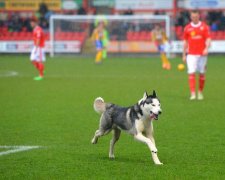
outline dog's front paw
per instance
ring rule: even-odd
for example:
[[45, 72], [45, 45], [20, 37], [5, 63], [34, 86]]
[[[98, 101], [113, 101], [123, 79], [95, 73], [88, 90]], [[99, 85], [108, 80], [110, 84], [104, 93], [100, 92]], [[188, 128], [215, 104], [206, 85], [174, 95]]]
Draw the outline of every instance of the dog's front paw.
[[158, 163], [155, 163], [155, 165], [162, 165], [164, 164], [160, 162], [156, 162]]

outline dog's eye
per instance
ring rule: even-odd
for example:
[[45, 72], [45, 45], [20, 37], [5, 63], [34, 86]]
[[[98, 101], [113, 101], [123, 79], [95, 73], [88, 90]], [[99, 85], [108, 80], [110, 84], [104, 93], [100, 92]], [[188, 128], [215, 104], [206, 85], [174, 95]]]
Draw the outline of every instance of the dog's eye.
[[155, 106], [155, 104], [150, 104], [153, 106]]

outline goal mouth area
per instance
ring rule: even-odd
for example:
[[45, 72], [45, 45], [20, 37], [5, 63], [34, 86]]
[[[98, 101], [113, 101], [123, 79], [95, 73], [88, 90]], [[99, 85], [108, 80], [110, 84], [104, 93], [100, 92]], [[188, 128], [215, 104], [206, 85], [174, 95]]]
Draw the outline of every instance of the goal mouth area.
[[56, 54], [77, 54], [81, 55], [94, 54], [96, 49], [92, 40], [91, 42], [91, 36], [96, 26], [99, 22], [104, 22], [104, 27], [108, 34], [108, 39], [107, 50], [110, 54], [114, 54], [114, 55], [123, 53], [126, 54], [157, 54], [157, 48], [155, 44], [151, 39], [151, 32], [156, 24], [160, 24], [165, 31], [166, 34], [169, 38], [171, 33], [170, 28], [170, 17], [166, 15], [103, 15], [53, 15], [50, 18], [50, 56], [52, 57]]

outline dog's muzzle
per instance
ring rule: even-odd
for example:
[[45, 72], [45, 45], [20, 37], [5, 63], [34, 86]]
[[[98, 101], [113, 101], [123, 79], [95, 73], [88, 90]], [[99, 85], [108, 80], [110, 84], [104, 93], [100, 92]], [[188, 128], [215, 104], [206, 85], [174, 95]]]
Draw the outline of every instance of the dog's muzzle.
[[154, 120], [158, 120], [158, 116], [163, 112], [159, 111], [158, 114], [156, 114], [151, 111], [150, 112], [150, 118]]

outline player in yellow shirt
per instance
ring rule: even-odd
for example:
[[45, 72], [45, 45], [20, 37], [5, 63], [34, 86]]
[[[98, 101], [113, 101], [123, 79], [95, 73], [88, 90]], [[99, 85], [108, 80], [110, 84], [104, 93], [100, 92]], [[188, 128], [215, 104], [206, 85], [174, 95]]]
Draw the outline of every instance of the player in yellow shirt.
[[107, 47], [109, 44], [109, 36], [108, 31], [106, 27], [107, 27], [108, 22], [105, 16], [103, 15], [99, 15], [95, 20], [94, 24], [96, 28], [98, 26], [100, 22], [103, 23], [104, 23], [103, 36], [102, 43], [103, 43], [102, 58], [103, 60], [107, 58]]
[[104, 22], [99, 22], [97, 26], [94, 30], [92, 34], [91, 38], [95, 43], [97, 54], [96, 52], [95, 63], [97, 63], [98, 64], [102, 62], [104, 45], [103, 47], [104, 31]]
[[168, 37], [167, 37], [165, 32], [161, 27], [161, 26], [157, 24], [152, 31], [151, 36], [152, 34], [152, 42], [153, 40], [156, 44], [158, 48], [158, 50], [160, 54], [162, 62], [162, 65], [163, 69], [169, 70], [171, 69], [171, 65], [169, 60], [168, 59], [166, 55], [166, 45], [168, 42]]

